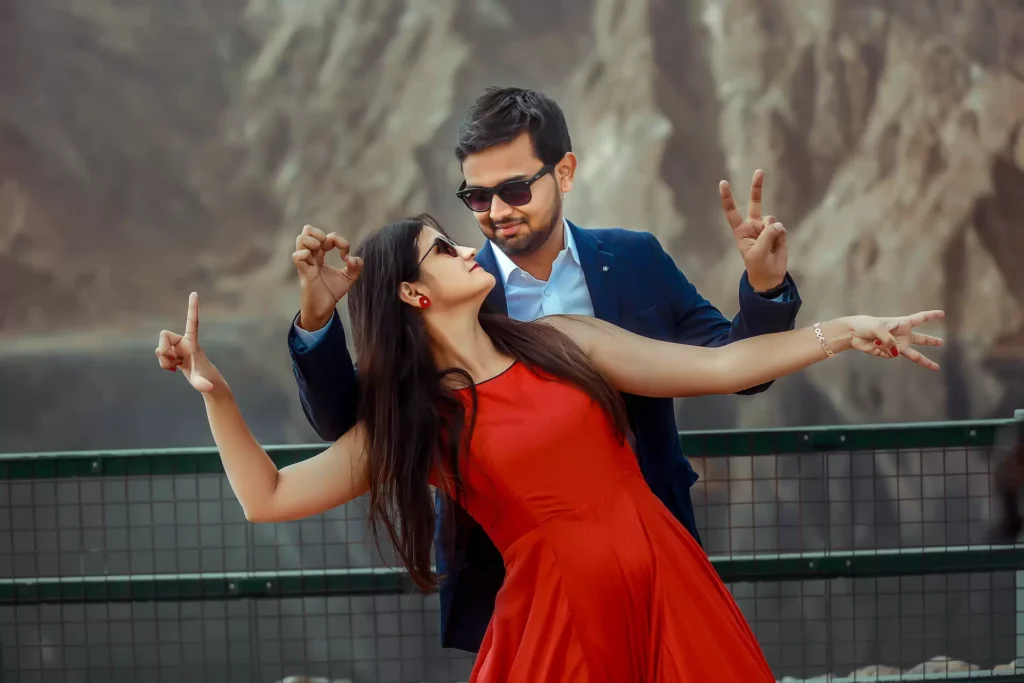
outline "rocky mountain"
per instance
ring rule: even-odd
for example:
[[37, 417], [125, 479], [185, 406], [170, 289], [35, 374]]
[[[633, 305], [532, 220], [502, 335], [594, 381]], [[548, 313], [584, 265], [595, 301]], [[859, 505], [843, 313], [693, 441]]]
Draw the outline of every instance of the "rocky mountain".
[[0, 314], [2, 349], [49, 349], [32, 363], [79, 348], [76, 334], [111, 332], [148, 348], [156, 328], [176, 324], [189, 289], [202, 292], [206, 321], [257, 330], [240, 345], [290, 394], [281, 336], [297, 300], [289, 256], [295, 232], [306, 222], [341, 231], [356, 240], [388, 219], [429, 208], [464, 241], [480, 239], [452, 192], [460, 177], [451, 150], [455, 121], [485, 84], [521, 84], [546, 90], [564, 104], [581, 160], [580, 179], [566, 206], [570, 217], [589, 226], [623, 226], [655, 232], [703, 293], [731, 315], [741, 266], [717, 206], [716, 183], [729, 177], [741, 195], [755, 167], [767, 170], [765, 206], [789, 226], [792, 270], [802, 287], [804, 322], [848, 312], [890, 312], [942, 307], [948, 311], [946, 373], [931, 377], [906, 364], [844, 359], [780, 383], [771, 398], [698, 400], [680, 416], [686, 427], [985, 416], [1007, 412], [1020, 397], [1023, 283], [1015, 267], [1024, 251], [1024, 135], [1024, 9], [1019, 2], [741, 0], [505, 2], [498, 0], [343, 0], [156, 3], [68, 2], [6, 3], [0, 25]]

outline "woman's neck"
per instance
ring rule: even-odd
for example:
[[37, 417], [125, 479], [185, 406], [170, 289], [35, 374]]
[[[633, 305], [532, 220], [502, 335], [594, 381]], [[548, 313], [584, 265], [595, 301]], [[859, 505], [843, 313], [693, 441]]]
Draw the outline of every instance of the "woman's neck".
[[432, 342], [434, 361], [439, 369], [460, 368], [468, 372], [475, 382], [482, 382], [499, 374], [507, 368], [512, 359], [497, 350], [492, 341], [480, 324], [478, 319], [476, 315], [456, 318], [453, 316], [442, 321], [427, 321], [427, 330]]

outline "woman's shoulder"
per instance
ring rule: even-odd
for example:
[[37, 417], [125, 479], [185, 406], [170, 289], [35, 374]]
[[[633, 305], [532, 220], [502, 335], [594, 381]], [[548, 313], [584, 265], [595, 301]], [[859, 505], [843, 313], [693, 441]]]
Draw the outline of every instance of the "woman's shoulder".
[[590, 354], [593, 350], [596, 344], [613, 337], [617, 327], [606, 321], [591, 316], [579, 315], [568, 315], [560, 314], [537, 319], [536, 324], [547, 326], [556, 330], [573, 342], [585, 353]]

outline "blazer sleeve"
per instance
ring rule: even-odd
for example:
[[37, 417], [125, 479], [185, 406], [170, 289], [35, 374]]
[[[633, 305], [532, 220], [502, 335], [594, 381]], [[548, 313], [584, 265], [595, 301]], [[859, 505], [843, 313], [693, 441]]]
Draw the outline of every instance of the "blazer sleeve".
[[326, 441], [335, 441], [356, 424], [359, 396], [357, 371], [347, 348], [343, 325], [335, 311], [322, 337], [309, 346], [296, 335], [294, 321], [289, 331], [288, 340], [289, 353], [303, 411], [308, 421], [320, 438]]
[[[731, 321], [699, 293], [652, 234], [646, 233], [656, 266], [655, 271], [660, 273], [662, 286], [671, 303], [674, 328], [674, 340], [678, 343], [710, 347], [720, 346], [745, 338], [793, 329], [802, 302], [795, 283], [788, 272], [781, 288], [768, 299], [754, 291], [745, 271], [741, 277], [739, 289], [739, 311]], [[743, 394], [759, 393], [767, 389], [772, 382], [737, 392]]]

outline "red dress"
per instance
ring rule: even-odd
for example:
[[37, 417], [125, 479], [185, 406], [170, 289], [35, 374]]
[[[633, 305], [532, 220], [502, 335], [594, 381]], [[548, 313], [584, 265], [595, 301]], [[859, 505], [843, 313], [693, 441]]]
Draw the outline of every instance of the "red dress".
[[[565, 383], [543, 379], [518, 362], [501, 375], [477, 385], [479, 408], [468, 460], [463, 469], [466, 510], [481, 524], [502, 554], [507, 572], [470, 679], [479, 683], [603, 682], [774, 683], [775, 679], [743, 615], [697, 543], [648, 488], [630, 446], [619, 445], [611, 419], [583, 391]], [[469, 391], [460, 392], [469, 404]]]

